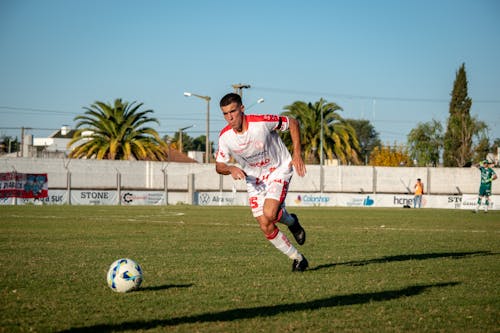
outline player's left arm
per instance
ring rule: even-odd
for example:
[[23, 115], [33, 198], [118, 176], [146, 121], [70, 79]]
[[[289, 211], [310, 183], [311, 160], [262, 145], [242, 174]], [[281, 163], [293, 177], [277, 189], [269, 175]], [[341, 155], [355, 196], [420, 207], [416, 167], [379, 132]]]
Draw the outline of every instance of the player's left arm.
[[300, 131], [300, 126], [298, 120], [292, 117], [288, 117], [290, 134], [293, 146], [292, 160], [292, 164], [296, 173], [302, 177], [306, 174], [306, 169], [305, 164], [302, 158], [301, 142]]

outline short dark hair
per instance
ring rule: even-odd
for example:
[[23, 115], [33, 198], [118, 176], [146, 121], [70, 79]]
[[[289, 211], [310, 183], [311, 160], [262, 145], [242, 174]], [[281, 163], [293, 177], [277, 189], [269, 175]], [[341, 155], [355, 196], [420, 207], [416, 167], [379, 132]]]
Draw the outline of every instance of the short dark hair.
[[242, 100], [240, 95], [235, 93], [227, 93], [220, 101], [220, 107], [226, 106], [234, 102], [235, 102], [239, 105], [243, 104], [242, 103]]

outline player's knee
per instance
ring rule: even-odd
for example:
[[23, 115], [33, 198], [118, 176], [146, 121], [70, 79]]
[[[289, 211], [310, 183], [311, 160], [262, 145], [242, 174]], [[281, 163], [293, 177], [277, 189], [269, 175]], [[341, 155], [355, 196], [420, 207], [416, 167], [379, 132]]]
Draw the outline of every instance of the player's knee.
[[276, 223], [278, 219], [279, 211], [278, 211], [274, 209], [264, 209], [263, 213], [266, 219], [271, 222]]

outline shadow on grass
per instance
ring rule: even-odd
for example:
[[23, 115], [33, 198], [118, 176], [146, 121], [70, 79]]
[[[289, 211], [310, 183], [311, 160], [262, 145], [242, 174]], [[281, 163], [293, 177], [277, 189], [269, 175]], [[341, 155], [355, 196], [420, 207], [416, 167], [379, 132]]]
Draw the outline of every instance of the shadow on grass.
[[202, 314], [146, 321], [131, 321], [118, 324], [101, 324], [84, 327], [72, 328], [60, 332], [104, 332], [132, 330], [146, 330], [158, 327], [173, 326], [183, 324], [229, 321], [265, 317], [269, 317], [288, 312], [316, 310], [324, 308], [362, 304], [378, 301], [386, 301], [406, 297], [418, 295], [431, 288], [438, 288], [454, 286], [460, 284], [457, 282], [448, 282], [435, 284], [410, 286], [402, 289], [378, 292], [354, 294], [334, 296], [305, 302], [247, 308], [238, 308], [224, 311], [207, 313]]
[[167, 285], [154, 286], [142, 287], [135, 291], [135, 292], [150, 291], [165, 290], [175, 288], [188, 288], [193, 286], [193, 284], [177, 284], [179, 285], [171, 284], [165, 284]]
[[461, 259], [476, 256], [481, 256], [496, 255], [490, 251], [475, 251], [473, 252], [454, 252], [432, 253], [414, 254], [400, 255], [390, 256], [386, 256], [379, 258], [355, 261], [351, 261], [338, 263], [325, 264], [310, 268], [309, 270], [317, 270], [335, 267], [338, 266], [364, 266], [370, 264], [393, 262], [405, 261], [412, 260], [423, 260], [440, 258], [444, 258]]

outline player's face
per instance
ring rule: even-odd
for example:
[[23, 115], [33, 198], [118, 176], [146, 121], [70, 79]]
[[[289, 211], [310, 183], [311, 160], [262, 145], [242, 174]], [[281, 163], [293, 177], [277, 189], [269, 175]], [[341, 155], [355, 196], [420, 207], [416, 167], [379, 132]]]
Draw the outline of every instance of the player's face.
[[231, 104], [221, 107], [222, 112], [225, 119], [231, 128], [237, 132], [242, 132], [244, 124], [244, 106], [235, 102], [231, 103]]

